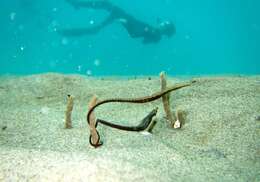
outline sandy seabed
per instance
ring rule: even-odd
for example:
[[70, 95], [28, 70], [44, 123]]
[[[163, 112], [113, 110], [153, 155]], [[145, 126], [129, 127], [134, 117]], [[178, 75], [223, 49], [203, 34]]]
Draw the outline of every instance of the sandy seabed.
[[[99, 148], [95, 149], [89, 145], [89, 130], [86, 120], [86, 116], [88, 103], [93, 94], [97, 95], [99, 100], [110, 98], [133, 98], [149, 95], [160, 90], [160, 81], [158, 77], [145, 77], [125, 79], [113, 77], [93, 78], [74, 75], [48, 74], [21, 76], [0, 76], [0, 83], [0, 181], [116, 181], [215, 181], [256, 182], [260, 181], [260, 76], [228, 76], [200, 77], [194, 78], [197, 82], [188, 87], [172, 92], [170, 101], [172, 110], [181, 109], [186, 113], [184, 126], [180, 129], [172, 129], [165, 117], [161, 99], [150, 103], [144, 104], [111, 103], [100, 106], [95, 112], [98, 118], [107, 119], [123, 125], [137, 125], [141, 119], [156, 107], [160, 107], [156, 117], [156, 124], [151, 135], [135, 132], [127, 132], [99, 125], [98, 130], [104, 144]], [[64, 129], [64, 123], [67, 93], [75, 96], [74, 109], [72, 115], [72, 129]], [[181, 82], [188, 78], [168, 77], [168, 85]]]

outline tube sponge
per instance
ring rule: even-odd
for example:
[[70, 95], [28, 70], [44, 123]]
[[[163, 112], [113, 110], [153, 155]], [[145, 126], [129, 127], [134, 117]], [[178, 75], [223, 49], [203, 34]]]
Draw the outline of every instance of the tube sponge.
[[67, 105], [65, 115], [65, 128], [68, 129], [72, 128], [72, 121], [71, 117], [74, 103], [74, 99], [71, 95], [67, 95]]

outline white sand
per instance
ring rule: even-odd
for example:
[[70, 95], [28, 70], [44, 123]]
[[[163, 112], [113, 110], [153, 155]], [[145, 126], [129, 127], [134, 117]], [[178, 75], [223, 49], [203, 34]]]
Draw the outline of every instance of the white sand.
[[[122, 131], [99, 125], [98, 130], [105, 145], [97, 149], [92, 148], [88, 143], [89, 131], [86, 121], [87, 104], [93, 94], [97, 94], [100, 99], [119, 97], [136, 97], [149, 95], [160, 90], [159, 77], [133, 79], [99, 78], [91, 78], [74, 75], [44, 74], [23, 77], [5, 76], [0, 77], [0, 107], [1, 111], [0, 120], [0, 181], [237, 181], [260, 181], [260, 121], [255, 118], [260, 115], [260, 76], [243, 77], [239, 76], [197, 78], [198, 82], [191, 86], [171, 93], [171, 105], [173, 110], [180, 108], [187, 113], [185, 123], [182, 129], [176, 130], [170, 128], [164, 116], [161, 100], [146, 104], [107, 104], [97, 109], [96, 114], [98, 118], [106, 119], [125, 125], [136, 125], [150, 111], [159, 105], [159, 112], [156, 117], [157, 122], [152, 135], [147, 136], [140, 133]], [[73, 128], [68, 130], [64, 129], [64, 115], [67, 94], [75, 95], [75, 104], [72, 116]], [[169, 84], [181, 82], [181, 79], [172, 78], [168, 80]]]

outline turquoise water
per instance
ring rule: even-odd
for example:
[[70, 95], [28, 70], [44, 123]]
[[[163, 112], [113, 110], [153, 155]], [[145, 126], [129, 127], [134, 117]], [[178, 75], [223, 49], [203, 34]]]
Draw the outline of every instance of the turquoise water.
[[140, 39], [131, 38], [126, 30], [117, 22], [109, 25], [96, 34], [79, 37], [65, 37], [58, 34], [56, 30], [75, 27], [87, 27], [100, 22], [107, 16], [107, 12], [84, 9], [75, 9], [63, 0], [0, 0], [0, 24], [1, 28], [0, 41], [0, 74], [30, 74], [50, 72], [87, 74], [95, 76], [102, 75], [150, 75], [157, 74], [164, 69], [168, 74], [177, 75], [216, 74], [260, 74], [260, 0], [202, 0], [198, 1], [190, 0], [111, 0], [111, 2], [135, 17], [143, 21], [155, 26], [157, 18], [172, 20], [176, 28], [176, 34], [169, 39], [165, 37], [159, 42], [155, 44], [143, 44]]

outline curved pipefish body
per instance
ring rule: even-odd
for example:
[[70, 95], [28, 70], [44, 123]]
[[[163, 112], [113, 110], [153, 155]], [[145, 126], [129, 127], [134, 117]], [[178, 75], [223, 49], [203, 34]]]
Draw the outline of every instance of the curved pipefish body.
[[99, 102], [91, 108], [88, 112], [87, 117], [88, 122], [89, 124], [90, 115], [94, 110], [97, 107], [103, 104], [111, 102], [117, 102], [134, 103], [145, 103], [153, 101], [160, 98], [161, 97], [166, 94], [173, 91], [181, 88], [186, 87], [191, 85], [191, 83], [180, 83], [182, 84], [177, 84], [163, 91], [157, 92], [151, 95], [152, 96], [148, 96], [132, 99], [134, 98], [117, 98], [107, 99]]

